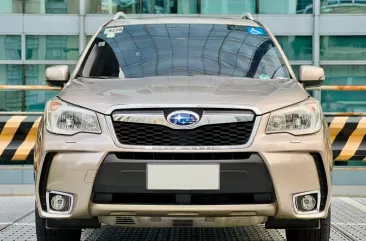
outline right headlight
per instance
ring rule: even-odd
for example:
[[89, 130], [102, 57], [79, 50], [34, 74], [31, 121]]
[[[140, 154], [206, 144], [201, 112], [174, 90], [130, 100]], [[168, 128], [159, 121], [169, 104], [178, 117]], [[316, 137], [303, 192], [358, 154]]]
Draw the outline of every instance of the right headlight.
[[277, 133], [289, 133], [295, 135], [300, 135], [311, 134], [316, 132], [320, 130], [322, 122], [321, 121], [321, 108], [318, 102], [314, 100], [306, 101], [299, 104], [278, 110], [271, 113], [266, 129], [266, 134]]
[[69, 105], [63, 102], [57, 100], [53, 100], [48, 102], [46, 106], [45, 117], [46, 124], [46, 128], [49, 132], [57, 134], [69, 135], [73, 135], [77, 133], [83, 132], [92, 133], [101, 133], [101, 131], [97, 117], [95, 112], [85, 109], [74, 106]]

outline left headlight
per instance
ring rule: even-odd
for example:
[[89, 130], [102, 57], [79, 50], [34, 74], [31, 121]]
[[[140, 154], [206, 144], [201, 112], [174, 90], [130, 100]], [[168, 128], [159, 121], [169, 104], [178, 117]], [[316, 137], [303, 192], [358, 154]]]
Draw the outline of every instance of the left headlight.
[[73, 135], [77, 133], [83, 132], [92, 133], [101, 133], [101, 131], [97, 117], [95, 112], [77, 107], [69, 105], [63, 102], [59, 101], [49, 101], [46, 106], [45, 116], [46, 124], [46, 128], [49, 132], [57, 134], [69, 135]]
[[309, 100], [311, 101], [306, 101], [299, 104], [275, 111], [271, 113], [266, 129], [266, 134], [277, 133], [282, 133], [286, 132], [295, 135], [300, 135], [311, 134], [316, 132], [320, 130], [321, 126], [321, 108], [318, 102], [314, 100]]

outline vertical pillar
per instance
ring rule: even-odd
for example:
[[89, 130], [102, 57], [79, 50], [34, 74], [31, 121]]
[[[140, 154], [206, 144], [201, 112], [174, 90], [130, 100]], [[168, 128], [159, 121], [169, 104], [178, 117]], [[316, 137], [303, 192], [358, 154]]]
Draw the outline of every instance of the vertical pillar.
[[108, 0], [108, 14], [113, 14], [113, 1], [112, 0]]
[[[320, 7], [320, 0], [313, 0], [313, 9], [314, 13], [313, 18], [313, 42], [312, 46], [313, 50], [313, 65], [316, 66], [320, 66], [320, 42], [319, 27]], [[321, 101], [321, 90], [315, 90], [314, 92], [314, 96], [317, 100]]]
[[[23, 29], [23, 33], [21, 33], [21, 56], [22, 64], [24, 64], [24, 62], [26, 59], [26, 36], [24, 32], [24, 28]], [[24, 26], [24, 24], [22, 25]]]
[[81, 54], [84, 48], [86, 43], [85, 38], [85, 24], [86, 6], [86, 0], [80, 0], [80, 5], [79, 22], [79, 54]]
[[41, 0], [39, 1], [40, 7], [39, 5], [40, 9], [40, 14], [46, 14], [46, 0]]
[[[23, 31], [21, 35], [21, 58], [22, 64], [20, 69], [22, 73], [21, 72], [22, 83], [20, 84], [25, 85], [26, 85], [26, 74], [25, 76], [26, 67], [25, 63], [26, 57], [26, 36], [24, 30], [24, 15], [23, 17]], [[27, 91], [21, 91], [21, 106], [20, 110], [23, 111], [27, 110], [26, 109], [26, 96], [25, 92]], [[24, 12], [24, 9], [23, 10]]]
[[287, 4], [286, 8], [287, 6], [286, 13], [289, 14], [296, 14], [297, 7], [298, 1], [299, 0], [291, 0], [286, 3]]

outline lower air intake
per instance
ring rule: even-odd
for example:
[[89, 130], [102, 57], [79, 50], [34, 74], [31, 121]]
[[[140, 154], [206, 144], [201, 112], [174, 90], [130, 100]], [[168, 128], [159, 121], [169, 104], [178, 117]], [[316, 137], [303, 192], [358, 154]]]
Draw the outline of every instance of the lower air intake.
[[135, 222], [132, 217], [127, 217], [117, 216], [116, 219], [116, 225], [135, 225]]

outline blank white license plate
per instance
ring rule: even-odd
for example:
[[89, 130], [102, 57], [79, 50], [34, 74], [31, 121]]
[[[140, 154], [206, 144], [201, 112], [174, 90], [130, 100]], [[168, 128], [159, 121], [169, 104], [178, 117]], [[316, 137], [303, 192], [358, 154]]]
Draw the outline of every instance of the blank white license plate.
[[150, 190], [220, 190], [220, 168], [219, 164], [147, 164], [147, 189]]

